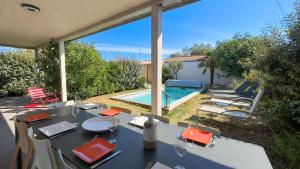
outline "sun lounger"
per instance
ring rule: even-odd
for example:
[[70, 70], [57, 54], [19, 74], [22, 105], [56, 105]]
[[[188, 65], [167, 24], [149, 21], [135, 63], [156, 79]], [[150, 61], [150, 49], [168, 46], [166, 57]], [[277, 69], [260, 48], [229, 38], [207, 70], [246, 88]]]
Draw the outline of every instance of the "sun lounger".
[[224, 115], [235, 116], [235, 117], [244, 118], [249, 118], [254, 112], [256, 108], [257, 104], [260, 99], [263, 92], [264, 91], [259, 91], [254, 100], [249, 112], [244, 111], [240, 110], [228, 110], [224, 108], [220, 108], [215, 106], [206, 105], [202, 105], [196, 110], [199, 111], [203, 111], [213, 113]]
[[248, 87], [252, 85], [253, 84], [249, 81], [245, 81], [244, 83], [239, 86], [239, 87], [234, 90], [211, 90], [208, 92], [213, 93], [228, 94], [242, 94]]
[[249, 101], [253, 100], [253, 99], [257, 94], [257, 92], [256, 91], [259, 86], [259, 84], [258, 83], [254, 83], [252, 86], [247, 89], [247, 91], [246, 91], [241, 94], [229, 94], [215, 93], [211, 93], [212, 96], [216, 98], [232, 99], [243, 100], [249, 100]]
[[235, 106], [242, 107], [250, 108], [251, 104], [251, 103], [237, 101], [231, 100], [219, 99], [215, 98], [212, 98], [206, 102], [219, 103], [229, 105]]

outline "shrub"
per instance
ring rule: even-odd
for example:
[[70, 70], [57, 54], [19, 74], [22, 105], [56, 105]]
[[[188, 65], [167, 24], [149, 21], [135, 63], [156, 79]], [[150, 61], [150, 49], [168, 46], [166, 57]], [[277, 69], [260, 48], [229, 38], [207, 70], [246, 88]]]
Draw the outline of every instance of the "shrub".
[[[75, 95], [77, 95], [83, 98], [91, 97], [100, 93], [105, 93], [106, 89], [104, 88], [108, 85], [102, 85], [106, 78], [105, 74], [106, 68], [104, 61], [102, 61], [100, 56], [95, 49], [94, 46], [74, 41], [66, 44], [66, 64], [67, 82], [68, 98], [73, 99]], [[60, 91], [60, 62], [58, 48], [58, 44], [55, 42], [51, 42], [46, 48], [42, 49], [39, 65], [44, 74], [43, 78], [45, 85], [45, 89], [59, 93]]]
[[12, 51], [0, 52], [0, 96], [22, 95], [27, 93], [28, 86], [29, 87], [34, 86], [35, 82], [35, 70], [33, 52], [29, 50], [14, 50], [16, 51]]
[[246, 35], [236, 34], [232, 39], [218, 42], [217, 43], [215, 50], [213, 52], [213, 59], [217, 68], [218, 68], [224, 73], [226, 77], [233, 76], [242, 77], [243, 74], [249, 72], [249, 68], [242, 63], [245, 62], [255, 57], [255, 53], [254, 52], [257, 46], [259, 45], [260, 39], [259, 37], [255, 37], [245, 34]]
[[85, 98], [97, 95], [99, 93], [101, 93], [97, 91], [102, 91], [102, 83], [105, 79], [106, 64], [104, 63], [94, 47], [90, 45], [83, 43], [76, 42], [72, 42], [67, 45], [66, 60], [67, 82], [68, 97], [73, 98], [77, 95], [83, 98]]
[[43, 85], [42, 87], [49, 91], [54, 92], [57, 94], [61, 93], [60, 92], [60, 60], [59, 56], [58, 45], [56, 42], [52, 41], [49, 44], [49, 45], [42, 49], [39, 57], [38, 64], [39, 70], [41, 70], [43, 72], [41, 78], [44, 83], [44, 87]]
[[[300, 83], [300, 42], [299, 38], [300, 26], [300, 6], [298, 3], [295, 13], [287, 16], [282, 23], [281, 28], [274, 27], [270, 26], [266, 28], [261, 40], [260, 44], [255, 51], [255, 57], [247, 63], [252, 70], [248, 76], [262, 83], [265, 90], [264, 97], [271, 102], [276, 102], [275, 108], [272, 112], [273, 114], [269, 116], [271, 118], [278, 117], [276, 120], [278, 124], [282, 124], [278, 127], [284, 127], [288, 129], [290, 125], [299, 130], [300, 129], [299, 110], [300, 91], [299, 87]], [[275, 123], [271, 123], [276, 128], [279, 126]], [[263, 112], [270, 112], [266, 107]]]
[[[74, 41], [66, 44], [66, 61], [67, 83], [68, 96], [71, 100], [76, 95], [85, 98], [97, 95], [104, 94], [142, 87], [145, 83], [145, 79], [140, 79], [141, 65], [134, 61], [123, 60], [107, 62], [103, 61], [93, 45], [92, 45], [91, 45]], [[39, 66], [43, 73], [43, 80], [47, 89], [58, 93], [60, 92], [60, 69], [59, 71], [60, 63], [58, 49], [58, 44], [55, 42], [51, 42], [46, 48], [42, 49], [41, 56], [39, 60]]]
[[141, 88], [145, 87], [146, 79], [144, 77], [140, 77], [137, 84], [136, 88]]
[[273, 147], [274, 154], [276, 161], [273, 163], [277, 165], [276, 168], [294, 169], [299, 168], [300, 164], [300, 145], [299, 143], [300, 139], [300, 135], [297, 133], [292, 133], [285, 132], [281, 133], [277, 134], [276, 133]]
[[141, 71], [141, 65], [134, 61], [123, 60], [119, 60], [117, 61], [113, 61], [109, 62], [107, 77], [108, 81], [112, 85], [113, 91], [119, 92], [120, 91], [137, 88], [139, 85], [139, 79]]

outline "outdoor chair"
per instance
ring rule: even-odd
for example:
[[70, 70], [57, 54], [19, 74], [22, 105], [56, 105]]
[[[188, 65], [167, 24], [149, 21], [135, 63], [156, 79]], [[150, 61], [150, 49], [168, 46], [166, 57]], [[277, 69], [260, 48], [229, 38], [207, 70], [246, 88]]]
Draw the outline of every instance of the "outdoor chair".
[[112, 109], [118, 109], [125, 113], [131, 114], [133, 112], [131, 110], [119, 107], [113, 106], [109, 107]]
[[197, 113], [199, 111], [203, 111], [211, 113], [221, 114], [222, 115], [227, 115], [242, 118], [248, 118], [252, 115], [253, 115], [257, 105], [262, 95], [263, 91], [262, 89], [261, 91], [259, 91], [255, 98], [251, 107], [250, 106], [250, 111], [248, 112], [241, 110], [228, 110], [224, 108], [220, 108], [215, 106], [205, 105], [203, 105], [197, 109]]
[[22, 167], [18, 166], [18, 168], [26, 169], [31, 168], [33, 156], [34, 156], [34, 152], [35, 152], [33, 143], [28, 134], [28, 130], [26, 124], [18, 122], [16, 119], [14, 119], [15, 123], [16, 132], [17, 138], [17, 142], [9, 167], [9, 169], [13, 169], [16, 168], [17, 160], [18, 162], [18, 158], [21, 154], [22, 158], [22, 162], [21, 163]]
[[58, 168], [63, 169], [71, 169], [76, 168], [72, 166], [71, 168], [71, 165], [66, 163], [64, 160], [60, 149], [56, 150], [58, 151], [53, 150], [54, 154], [54, 158], [55, 157], [57, 162]]
[[50, 109], [53, 109], [62, 107], [66, 106], [70, 106], [74, 105], [74, 100], [68, 100], [70, 101], [62, 102], [52, 103], [47, 106], [49, 110]]
[[156, 119], [164, 123], [165, 123], [169, 124], [170, 122], [169, 118], [157, 115], [156, 115], [145, 113], [141, 113], [141, 116], [144, 116], [149, 117], [151, 115], [155, 118], [153, 119]]
[[32, 128], [29, 128], [28, 130], [28, 134], [32, 141], [34, 146], [35, 151], [34, 160], [32, 166], [33, 169], [36, 168], [41, 169], [39, 168], [48, 169], [46, 168], [53, 169], [71, 169], [71, 168], [68, 164], [67, 165], [63, 159], [60, 149], [59, 149], [56, 151], [52, 149], [51, 144], [49, 139], [39, 140], [34, 137]]
[[28, 129], [28, 134], [30, 137], [33, 143], [35, 151], [34, 160], [33, 159], [32, 169], [36, 168], [41, 169], [39, 168], [48, 169], [58, 169], [52, 150], [50, 141], [47, 139], [43, 140], [39, 140], [35, 138], [34, 139], [32, 128]]
[[210, 93], [215, 93], [230, 94], [240, 94], [244, 92], [248, 87], [252, 85], [250, 81], [246, 81], [239, 86], [239, 87], [234, 90], [209, 90]]
[[34, 88], [32, 87], [28, 89], [28, 93], [30, 97], [33, 104], [39, 104], [43, 105], [44, 109], [46, 106], [46, 104], [51, 103], [56, 103], [60, 100], [59, 99], [55, 94], [54, 97], [51, 98], [47, 96], [44, 92], [45, 91], [41, 88]]
[[185, 122], [178, 122], [177, 125], [183, 127], [187, 128], [188, 127], [192, 127], [197, 128], [199, 129], [207, 132], [211, 132], [214, 136], [218, 136], [218, 138], [221, 134], [221, 131], [218, 129], [210, 127], [200, 124], [197, 125], [193, 124], [189, 124]]

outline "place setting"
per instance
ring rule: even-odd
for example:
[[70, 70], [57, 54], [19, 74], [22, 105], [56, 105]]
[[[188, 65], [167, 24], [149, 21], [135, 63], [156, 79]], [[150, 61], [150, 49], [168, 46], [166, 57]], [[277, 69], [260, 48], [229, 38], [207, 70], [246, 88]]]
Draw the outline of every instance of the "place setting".
[[203, 147], [205, 147], [210, 143], [211, 143], [214, 137], [212, 133], [207, 131], [202, 130], [194, 127], [186, 127], [181, 133], [180, 137], [187, 140], [187, 142], [192, 143], [192, 146], [199, 145]]
[[118, 155], [123, 151], [117, 150], [119, 151], [115, 151], [117, 147], [116, 144], [114, 144], [102, 138], [96, 136], [91, 140], [83, 144], [72, 149], [72, 151], [77, 157], [83, 161], [88, 164], [91, 164], [91, 169], [95, 168], [100, 165]]
[[121, 113], [122, 111], [122, 110], [115, 108], [109, 108], [104, 110], [97, 114], [104, 116], [115, 116]]
[[96, 116], [98, 117], [91, 118], [84, 121], [81, 125], [81, 126], [85, 131], [89, 132], [107, 134], [110, 132], [110, 139], [107, 140], [96, 135], [94, 138], [87, 142], [83, 144], [72, 149], [72, 151], [75, 155], [86, 163], [91, 164], [92, 164], [91, 169], [95, 168], [100, 165], [118, 155], [123, 151], [117, 150], [116, 151], [117, 145], [116, 146], [117, 139], [115, 139], [113, 134], [119, 125], [120, 124], [120, 120], [116, 117], [112, 116]]
[[51, 117], [55, 117], [59, 115], [57, 113], [51, 114], [47, 112], [37, 112], [39, 113], [30, 114], [26, 114], [22, 117], [23, 118], [19, 120], [21, 120], [28, 124], [32, 124], [42, 121], [49, 119]]

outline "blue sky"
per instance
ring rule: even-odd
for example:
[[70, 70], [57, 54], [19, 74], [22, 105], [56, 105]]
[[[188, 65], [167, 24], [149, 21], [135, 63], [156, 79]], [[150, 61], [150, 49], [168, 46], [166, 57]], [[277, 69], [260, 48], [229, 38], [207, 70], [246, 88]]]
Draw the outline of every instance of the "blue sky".
[[[204, 0], [192, 4], [163, 13], [163, 53], [165, 57], [174, 52], [179, 51], [186, 46], [190, 46], [194, 43], [210, 43], [214, 45], [216, 41], [230, 38], [236, 33], [249, 33], [252, 35], [257, 35], [261, 34], [262, 28], [269, 24], [273, 24], [278, 25], [282, 17], [294, 10], [294, 0]], [[80, 39], [82, 41], [94, 44], [106, 60], [113, 59], [120, 56], [144, 60], [150, 59], [151, 34], [151, 21], [149, 17], [138, 21], [102, 32]], [[142, 56], [140, 59], [140, 51]]]

